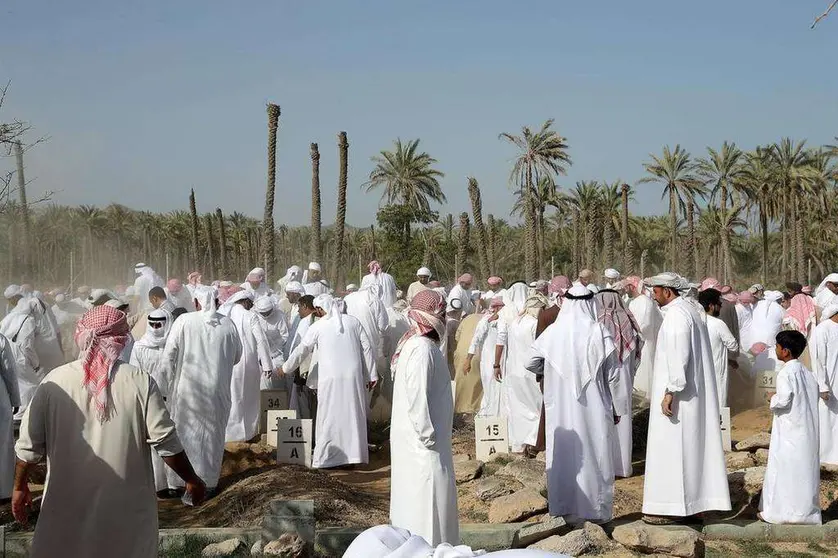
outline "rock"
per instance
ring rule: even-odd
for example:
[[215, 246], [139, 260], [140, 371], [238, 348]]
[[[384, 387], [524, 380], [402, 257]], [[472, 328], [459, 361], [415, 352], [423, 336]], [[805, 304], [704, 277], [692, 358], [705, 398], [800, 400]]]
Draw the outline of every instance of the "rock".
[[698, 532], [688, 527], [678, 526], [656, 526], [648, 525], [640, 521], [618, 526], [613, 530], [612, 535], [614, 540], [634, 551], [646, 554], [664, 554], [684, 558], [703, 557], [703, 541]]
[[292, 533], [282, 534], [279, 539], [270, 542], [265, 545], [263, 552], [264, 556], [277, 556], [283, 558], [306, 558], [307, 554], [305, 541], [299, 535]]
[[526, 488], [518, 492], [508, 495], [500, 497], [492, 501], [488, 516], [490, 523], [508, 523], [518, 521], [547, 510], [548, 506], [548, 501], [535, 490], [531, 488]]
[[758, 466], [748, 468], [728, 474], [728, 478], [731, 500], [735, 505], [747, 505], [751, 503], [758, 497], [761, 492], [765, 474], [766, 467], [762, 466]]
[[838, 465], [829, 463], [822, 463], [820, 467], [822, 474], [833, 475], [838, 473]]
[[762, 432], [745, 439], [745, 440], [738, 442], [735, 447], [737, 451], [754, 451], [758, 449], [768, 449], [770, 444], [770, 433]]
[[262, 556], [263, 550], [263, 543], [261, 539], [254, 543], [250, 550], [251, 557], [252, 556]]
[[756, 451], [753, 455], [755, 462], [757, 466], [766, 466], [768, 462], [768, 458], [769, 450], [764, 448], [761, 448], [756, 450]]
[[755, 465], [754, 459], [749, 452], [732, 452], [726, 454], [726, 462], [728, 471], [734, 471], [751, 467]]
[[549, 537], [560, 534], [564, 531], [568, 531], [571, 528], [562, 517], [548, 517], [548, 518], [537, 523], [527, 525], [518, 530], [515, 536], [513, 544], [514, 547], [526, 547]]
[[478, 480], [474, 485], [474, 495], [479, 499], [483, 501], [489, 501], [504, 495], [510, 494], [514, 491], [510, 484], [499, 478], [493, 476]]
[[472, 460], [467, 461], [455, 462], [455, 473], [456, 481], [458, 484], [470, 481], [480, 476], [483, 470], [484, 465], [482, 461]]
[[756, 493], [762, 490], [766, 469], [765, 465], [756, 467], [751, 467], [744, 470], [744, 478], [745, 488], [750, 492]]
[[453, 463], [456, 465], [463, 462], [467, 462], [471, 460], [471, 456], [468, 454], [456, 454], [454, 455], [453, 456]]
[[535, 544], [528, 547], [530, 549], [534, 549], [576, 557], [595, 550], [595, 545], [584, 530], [580, 529], [563, 536], [554, 535]]
[[546, 481], [546, 464], [540, 461], [531, 459], [518, 459], [509, 463], [497, 472], [497, 475], [511, 477], [523, 484], [526, 487], [532, 488], [542, 494], [546, 493], [547, 486]]
[[245, 543], [240, 538], [233, 538], [221, 542], [208, 545], [202, 550], [201, 557], [240, 557], [249, 556], [250, 553]]
[[617, 546], [605, 532], [601, 526], [597, 524], [589, 522], [585, 522], [583, 528], [583, 529], [587, 534], [590, 539], [595, 545], [598, 551], [606, 550], [606, 549]]

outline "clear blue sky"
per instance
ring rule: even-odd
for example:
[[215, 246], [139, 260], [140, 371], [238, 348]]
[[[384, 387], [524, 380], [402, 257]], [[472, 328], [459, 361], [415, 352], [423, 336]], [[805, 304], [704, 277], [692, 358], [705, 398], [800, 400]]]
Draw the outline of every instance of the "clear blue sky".
[[[789, 136], [821, 145], [838, 135], [838, 74], [834, 69], [838, 40], [838, 12], [811, 31], [808, 25], [825, 7], [827, 0], [707, 0], [703, 2], [593, 0], [321, 1], [221, 1], [6, 0], [0, 8], [0, 81], [13, 80], [2, 118], [23, 118], [51, 140], [31, 151], [27, 160], [33, 191], [56, 190], [55, 201], [69, 204], [118, 202], [131, 207], [161, 211], [186, 208], [189, 188], [195, 187], [200, 212], [220, 207], [261, 217], [265, 183], [266, 101], [281, 104], [276, 222], [295, 225], [308, 223], [310, 177], [309, 142], [319, 142], [325, 223], [333, 221], [337, 166], [336, 132], [346, 129], [350, 140], [349, 224], [364, 225], [372, 222], [379, 199], [359, 189], [371, 169], [370, 157], [399, 138], [422, 138], [422, 147], [438, 160], [449, 204], [441, 213], [467, 210], [466, 175], [478, 177], [484, 193], [484, 212], [506, 215], [512, 199], [507, 181], [513, 151], [497, 135], [551, 119], [568, 139], [574, 163], [560, 184], [566, 188], [583, 179], [638, 180], [649, 153], [678, 142], [697, 155], [727, 139], [747, 148]], [[663, 210], [658, 186], [642, 186], [633, 211], [647, 213]]]

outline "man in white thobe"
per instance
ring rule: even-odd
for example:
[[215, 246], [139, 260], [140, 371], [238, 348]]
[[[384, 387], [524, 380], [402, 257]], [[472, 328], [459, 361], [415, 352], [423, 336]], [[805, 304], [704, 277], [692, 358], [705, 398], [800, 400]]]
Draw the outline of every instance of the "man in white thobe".
[[729, 379], [728, 370], [730, 361], [735, 360], [738, 355], [739, 345], [725, 323], [718, 317], [721, 311], [722, 302], [721, 297], [721, 292], [713, 288], [709, 288], [699, 293], [698, 299], [706, 314], [706, 322], [713, 359], [713, 366], [715, 373], [717, 392], [720, 409], [728, 406], [728, 391]]
[[619, 420], [613, 405], [613, 396], [620, 381], [617, 347], [607, 328], [597, 321], [592, 293], [585, 287], [575, 286], [567, 292], [558, 317], [538, 338], [533, 345], [527, 368], [544, 378], [544, 394], [548, 497], [550, 514], [554, 516], [570, 515], [596, 522], [608, 522], [613, 514], [613, 495], [615, 472], [613, 456], [614, 426]]
[[664, 317], [657, 340], [648, 434], [643, 505], [644, 521], [655, 523], [672, 522], [671, 516], [685, 517], [709, 510], [731, 510], [725, 459], [722, 444], [719, 409], [712, 355], [707, 328], [695, 306], [681, 297], [680, 292], [688, 288], [687, 280], [673, 273], [662, 273], [646, 281], [653, 289], [655, 299], [663, 310]]
[[472, 362], [475, 354], [480, 350], [480, 368], [479, 372], [483, 391], [480, 408], [476, 416], [483, 417], [495, 417], [501, 415], [501, 383], [496, 379], [492, 365], [494, 361], [495, 349], [497, 342], [497, 330], [499, 314], [504, 305], [502, 297], [496, 297], [490, 302], [489, 310], [481, 319], [476, 329], [468, 350], [468, 354], [464, 366], [464, 374], [470, 374]]
[[821, 512], [819, 503], [820, 469], [818, 454], [818, 383], [813, 374], [802, 365], [798, 359], [806, 347], [806, 338], [799, 331], [782, 331], [776, 338], [776, 357], [785, 364], [776, 377], [776, 393], [771, 397], [770, 408], [773, 414], [770, 447], [760, 505], [760, 519], [769, 523], [806, 524], [821, 524]]
[[822, 310], [832, 303], [836, 301], [836, 296], [838, 296], [838, 273], [829, 273], [823, 280], [814, 291], [814, 301], [817, 307]]
[[838, 465], [838, 303], [834, 302], [827, 305], [823, 310], [821, 316], [821, 321], [814, 330], [811, 354], [815, 376], [818, 383], [820, 400], [818, 405], [819, 425], [819, 446], [820, 462], [830, 464]]
[[0, 381], [0, 423], [0, 501], [8, 499], [12, 496], [12, 489], [15, 464], [14, 447], [15, 443], [14, 432], [14, 412], [21, 404], [16, 371], [16, 366], [11, 346], [4, 336], [0, 334]]
[[382, 288], [381, 284], [373, 282], [364, 287], [359, 291], [351, 293], [344, 298], [346, 313], [358, 319], [370, 343], [373, 354], [376, 361], [376, 369], [383, 371], [378, 375], [379, 381], [370, 400], [370, 409], [374, 408], [383, 392], [389, 404], [392, 389], [392, 382], [389, 374], [384, 373], [388, 368], [389, 363], [384, 358], [383, 336], [387, 329], [389, 320], [386, 308], [379, 295]]
[[736, 310], [740, 334], [740, 347], [743, 353], [749, 350], [753, 344], [753, 318], [754, 306], [756, 303], [756, 299], [751, 291], [743, 291], [738, 296], [738, 301], [736, 304]]
[[259, 434], [261, 391], [262, 379], [271, 377], [274, 371], [269, 345], [258, 318], [252, 311], [254, 294], [250, 291], [242, 290], [233, 295], [228, 301], [230, 308], [229, 318], [235, 324], [242, 346], [242, 356], [233, 368], [231, 384], [231, 405], [225, 438], [225, 442], [244, 441], [251, 440]]
[[0, 322], [0, 334], [8, 340], [16, 367], [20, 401], [15, 419], [20, 420], [36, 389], [48, 371], [42, 369], [36, 349], [35, 342], [37, 331], [37, 323], [28, 300], [24, 299], [19, 287], [13, 286], [6, 289], [5, 294], [8, 302], [12, 309]]
[[640, 332], [644, 345], [643, 351], [635, 375], [633, 387], [648, 401], [651, 396], [653, 370], [654, 366], [657, 336], [663, 318], [658, 307], [652, 299], [644, 293], [645, 288], [640, 278], [636, 276], [629, 276], [620, 283], [630, 299], [628, 309], [634, 317]]
[[418, 269], [416, 274], [417, 280], [409, 285], [406, 297], [406, 301], [409, 305], [414, 296], [420, 292], [429, 288], [428, 284], [430, 281], [432, 273], [428, 267], [422, 267]]
[[765, 291], [762, 300], [759, 300], [754, 307], [751, 336], [752, 344], [762, 343], [768, 346], [774, 346], [776, 336], [782, 328], [782, 324], [785, 313], [783, 307], [779, 304], [783, 299], [783, 294], [778, 291]]
[[289, 324], [293, 322], [298, 312], [297, 305], [301, 297], [307, 295], [302, 284], [296, 281], [287, 283], [284, 289], [284, 296], [279, 299], [278, 307], [286, 316], [289, 322]]
[[[164, 371], [170, 394], [169, 407], [184, 447], [193, 458], [196, 472], [212, 490], [217, 486], [223, 458], [225, 435], [231, 408], [231, 387], [233, 367], [242, 357], [242, 344], [235, 324], [228, 318], [217, 313], [216, 289], [209, 287], [197, 287], [195, 300], [198, 311], [183, 315], [175, 321], [166, 343], [163, 358]], [[182, 487], [182, 481], [168, 474], [169, 487]]]
[[459, 524], [452, 447], [453, 401], [450, 384], [450, 374], [446, 360], [437, 346], [444, 333], [445, 299], [436, 291], [426, 290], [416, 294], [408, 311], [411, 327], [410, 334], [403, 337], [394, 357], [394, 386], [390, 438], [391, 449], [390, 518], [392, 524], [421, 536], [432, 545], [459, 542]]
[[322, 277], [322, 269], [319, 263], [315, 262], [310, 262], [307, 269], [304, 273], [302, 282], [306, 293], [315, 297], [324, 294], [329, 294], [331, 290], [327, 282]]
[[[310, 419], [316, 419], [316, 394], [305, 384], [312, 367], [316, 366], [316, 351], [311, 355], [300, 363], [297, 369], [291, 369], [285, 368], [284, 377], [289, 395], [289, 409], [296, 411], [299, 418]], [[301, 342], [309, 328], [315, 321], [314, 297], [307, 295], [303, 295], [296, 304], [297, 310], [290, 323], [288, 336], [284, 347], [283, 354], [285, 360]]]
[[447, 299], [449, 306], [452, 299], [458, 299], [462, 306], [463, 316], [471, 314], [475, 311], [475, 306], [473, 302], [471, 287], [474, 279], [470, 273], [464, 273], [458, 278], [457, 283], [448, 294]]
[[264, 269], [260, 267], [258, 267], [251, 270], [246, 279], [240, 286], [243, 289], [252, 293], [253, 295], [254, 301], [264, 296], [271, 296], [273, 292], [266, 283], [266, 273]]
[[136, 309], [138, 313], [151, 311], [152, 305], [149, 299], [149, 293], [153, 287], [158, 287], [163, 288], [165, 284], [162, 278], [149, 266], [141, 262], [136, 264], [134, 268], [135, 272], [138, 276], [133, 285], [136, 298], [137, 296]]
[[286, 292], [286, 287], [289, 283], [294, 282], [300, 283], [302, 280], [303, 273], [301, 268], [297, 265], [293, 265], [288, 268], [285, 275], [277, 281], [278, 287], [278, 292], [282, 293]]
[[360, 289], [368, 289], [374, 285], [378, 287], [375, 291], [380, 298], [385, 308], [390, 308], [395, 304], [396, 300], [397, 287], [393, 276], [383, 271], [379, 261], [374, 260], [368, 264], [369, 274], [362, 278]]
[[[284, 362], [284, 350], [289, 334], [289, 324], [286, 316], [278, 307], [273, 297], [263, 296], [254, 303], [253, 311], [257, 318], [267, 341], [272, 363], [271, 370], [276, 372]], [[261, 389], [286, 389], [285, 379], [272, 372], [269, 376], [262, 376]]]
[[33, 466], [46, 458], [49, 477], [29, 556], [35, 558], [50, 558], [60, 556], [99, 558], [113, 557], [149, 558], [158, 556], [157, 501], [155, 494], [150, 453], [153, 448], [186, 483], [187, 492], [197, 504], [203, 500], [204, 485], [191, 466], [156, 384], [147, 373], [118, 360], [128, 329], [125, 314], [111, 307], [100, 306], [85, 314], [80, 321], [75, 338], [82, 350], [81, 359], [53, 370], [39, 387], [24, 416], [16, 446], [17, 462], [12, 509], [15, 518], [25, 525], [32, 501], [28, 486], [28, 475]]
[[330, 295], [320, 295], [315, 300], [314, 305], [321, 319], [311, 325], [299, 345], [292, 351], [280, 372], [296, 370], [305, 357], [316, 348], [318, 352], [318, 367], [317, 388], [318, 406], [325, 411], [317, 414], [315, 430], [316, 444], [313, 451], [312, 464], [314, 468], [329, 468], [353, 464], [368, 463], [367, 426], [368, 403], [367, 394], [375, 385], [378, 379], [372, 347], [359, 321], [352, 316], [343, 314], [342, 301], [336, 300]]

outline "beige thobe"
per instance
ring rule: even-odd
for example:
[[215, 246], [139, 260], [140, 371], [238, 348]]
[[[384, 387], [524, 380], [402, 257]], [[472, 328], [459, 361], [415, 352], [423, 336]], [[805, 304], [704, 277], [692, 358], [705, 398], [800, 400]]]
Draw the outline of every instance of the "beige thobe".
[[112, 374], [111, 392], [113, 405], [110, 419], [103, 424], [97, 419], [95, 407], [82, 383], [85, 376], [79, 360], [52, 370], [38, 388], [23, 418], [16, 448], [17, 458], [33, 464], [47, 457], [48, 480], [30, 556], [34, 558], [60, 556], [94, 558], [101, 557], [142, 558], [158, 556], [157, 505], [150, 454], [152, 446], [162, 457], [181, 453], [182, 448], [158, 387], [151, 377], [132, 366], [120, 362]]

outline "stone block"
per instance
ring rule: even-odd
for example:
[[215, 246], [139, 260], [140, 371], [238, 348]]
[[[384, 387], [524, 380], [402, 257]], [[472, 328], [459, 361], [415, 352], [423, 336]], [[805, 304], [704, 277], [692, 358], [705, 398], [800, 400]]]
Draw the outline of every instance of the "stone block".
[[508, 482], [495, 476], [479, 479], [474, 485], [474, 493], [477, 498], [483, 501], [490, 501], [496, 498], [510, 494], [514, 491], [511, 484], [517, 481]]
[[527, 547], [544, 539], [553, 536], [563, 534], [571, 529], [571, 528], [562, 517], [551, 517], [540, 522], [523, 526], [516, 534], [513, 546], [517, 548]]
[[767, 466], [769, 453], [769, 449], [761, 448], [756, 450], [756, 451], [753, 455], [756, 466]]
[[750, 452], [730, 452], [725, 455], [727, 468], [728, 471], [735, 471], [755, 466], [755, 461]]
[[475, 460], [465, 461], [455, 462], [454, 466], [455, 468], [455, 476], [457, 484], [464, 483], [477, 478], [481, 475], [484, 466], [483, 462]]
[[203, 549], [201, 554], [202, 558], [217, 557], [241, 557], [250, 556], [250, 552], [246, 544], [239, 537], [208, 545]]
[[307, 558], [308, 555], [306, 542], [296, 534], [285, 534], [278, 539], [267, 543], [264, 547], [263, 552], [264, 556], [274, 556], [282, 558]]
[[736, 451], [755, 451], [758, 449], [769, 449], [771, 433], [761, 432], [737, 443], [735, 447]]
[[612, 536], [615, 541], [634, 551], [646, 554], [662, 554], [684, 558], [700, 558], [704, 556], [704, 544], [700, 533], [691, 528], [683, 526], [658, 526], [648, 525], [640, 521], [618, 526], [612, 531]]
[[529, 517], [538, 513], [544, 512], [548, 507], [548, 502], [542, 495], [532, 488], [526, 488], [518, 492], [505, 496], [500, 497], [492, 501], [489, 512], [489, 523], [508, 523], [518, 521]]

